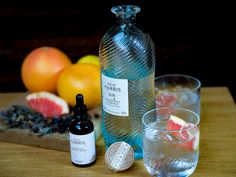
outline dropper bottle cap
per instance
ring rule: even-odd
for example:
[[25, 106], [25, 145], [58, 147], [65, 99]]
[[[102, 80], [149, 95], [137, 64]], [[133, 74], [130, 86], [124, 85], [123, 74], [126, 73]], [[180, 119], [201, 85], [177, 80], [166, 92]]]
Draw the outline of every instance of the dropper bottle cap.
[[77, 94], [76, 97], [76, 105], [74, 107], [74, 116], [76, 117], [87, 118], [88, 114], [87, 113], [87, 108], [85, 104], [84, 103], [83, 95], [81, 94]]

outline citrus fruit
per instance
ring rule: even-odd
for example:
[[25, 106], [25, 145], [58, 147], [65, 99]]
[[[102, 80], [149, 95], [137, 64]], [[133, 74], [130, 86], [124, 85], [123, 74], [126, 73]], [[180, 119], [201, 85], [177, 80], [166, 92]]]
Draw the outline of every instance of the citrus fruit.
[[23, 82], [28, 91], [34, 92], [43, 91], [56, 92], [57, 79], [61, 71], [67, 67], [72, 65], [71, 60], [60, 50], [56, 48], [52, 47], [42, 47], [35, 49], [28, 54], [24, 59], [21, 69], [21, 77]]
[[197, 128], [194, 124], [185, 122], [184, 120], [176, 116], [172, 115], [170, 115], [170, 117], [168, 121], [167, 122], [167, 130], [172, 131], [174, 132], [171, 132], [173, 136], [179, 140], [180, 140], [181, 143], [178, 144], [186, 149], [191, 150], [197, 150], [199, 142], [199, 133], [198, 126]]
[[180, 130], [184, 127], [186, 126], [186, 122], [182, 119], [176, 116], [172, 115], [171, 114], [167, 124], [167, 130]]
[[94, 64], [98, 66], [99, 66], [99, 57], [95, 55], [87, 55], [83, 56], [83, 57], [79, 59], [77, 63], [89, 63]]
[[175, 93], [168, 92], [162, 91], [163, 92], [159, 92], [156, 97], [156, 106], [159, 107], [170, 107], [174, 105], [177, 101], [177, 97]]
[[99, 67], [93, 64], [83, 63], [78, 63], [76, 64], [71, 65], [73, 66], [67, 68], [60, 74], [57, 85], [57, 89], [59, 96], [66, 100], [69, 105], [74, 106], [76, 102], [76, 95], [80, 93], [84, 96], [84, 101], [88, 109], [96, 107], [101, 104], [101, 96], [100, 75], [100, 71]]
[[66, 101], [54, 94], [49, 92], [35, 92], [37, 93], [32, 93], [28, 95], [27, 94], [26, 101], [28, 106], [32, 109], [42, 114], [43, 116], [48, 118], [57, 117], [63, 114], [69, 113], [69, 107]]

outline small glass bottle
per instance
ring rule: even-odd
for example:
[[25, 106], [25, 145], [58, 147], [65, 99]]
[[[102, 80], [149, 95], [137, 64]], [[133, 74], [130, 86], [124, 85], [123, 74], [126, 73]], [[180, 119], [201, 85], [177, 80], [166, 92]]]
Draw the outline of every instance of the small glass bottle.
[[111, 10], [117, 17], [117, 24], [107, 31], [101, 40], [99, 50], [102, 86], [102, 131], [107, 149], [112, 144], [119, 141], [124, 141], [133, 147], [135, 155], [135, 159], [143, 158], [142, 145], [142, 126], [141, 119], [144, 113], [151, 109], [155, 108], [154, 91], [155, 61], [155, 52], [154, 45], [149, 35], [135, 24], [136, 15], [140, 10], [139, 6], [128, 5], [114, 6]]
[[94, 164], [96, 160], [96, 148], [94, 128], [92, 121], [89, 120], [88, 117], [86, 105], [84, 103], [82, 94], [78, 94], [76, 97], [76, 104], [74, 107], [74, 118], [70, 124], [69, 127], [69, 134], [70, 144], [71, 158], [72, 164], [78, 167], [85, 167], [90, 166]]

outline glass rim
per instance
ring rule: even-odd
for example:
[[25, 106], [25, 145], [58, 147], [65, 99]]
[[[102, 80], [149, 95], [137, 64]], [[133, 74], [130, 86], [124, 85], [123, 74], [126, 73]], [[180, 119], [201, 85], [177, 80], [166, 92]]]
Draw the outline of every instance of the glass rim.
[[[155, 108], [148, 111], [142, 116], [142, 123], [146, 126], [150, 125], [146, 123], [145, 122], [144, 120], [147, 115], [155, 111], [156, 112], [158, 110], [163, 109], [167, 109], [167, 108], [175, 110], [183, 110], [194, 114], [197, 119], [196, 123], [192, 123], [194, 126], [184, 128], [180, 130], [171, 130], [161, 129], [155, 128], [155, 129], [148, 127], [151, 129], [161, 132], [175, 132], [179, 133], [177, 132], [182, 132], [193, 129], [197, 127], [198, 127], [198, 126], [200, 122], [200, 118], [198, 114], [191, 110], [184, 108], [175, 108], [165, 107], [161, 107], [159, 108]], [[167, 118], [166, 120], [168, 120]]]
[[195, 77], [190, 75], [182, 74], [162, 74], [164, 75], [160, 75], [156, 77], [155, 78], [155, 82], [159, 79], [164, 78], [173, 77], [188, 78], [194, 80], [197, 84], [198, 85], [194, 88], [190, 90], [198, 90], [201, 86], [201, 81]]

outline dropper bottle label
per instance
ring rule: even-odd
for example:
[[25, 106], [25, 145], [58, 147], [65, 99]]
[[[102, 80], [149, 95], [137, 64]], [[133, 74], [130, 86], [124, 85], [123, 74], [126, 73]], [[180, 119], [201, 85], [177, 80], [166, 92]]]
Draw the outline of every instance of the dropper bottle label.
[[95, 138], [94, 131], [86, 135], [75, 135], [71, 133], [70, 133], [69, 137], [70, 135], [71, 155], [71, 159], [73, 163], [85, 165], [86, 164], [88, 164], [92, 162], [96, 159], [95, 145], [94, 136]]

